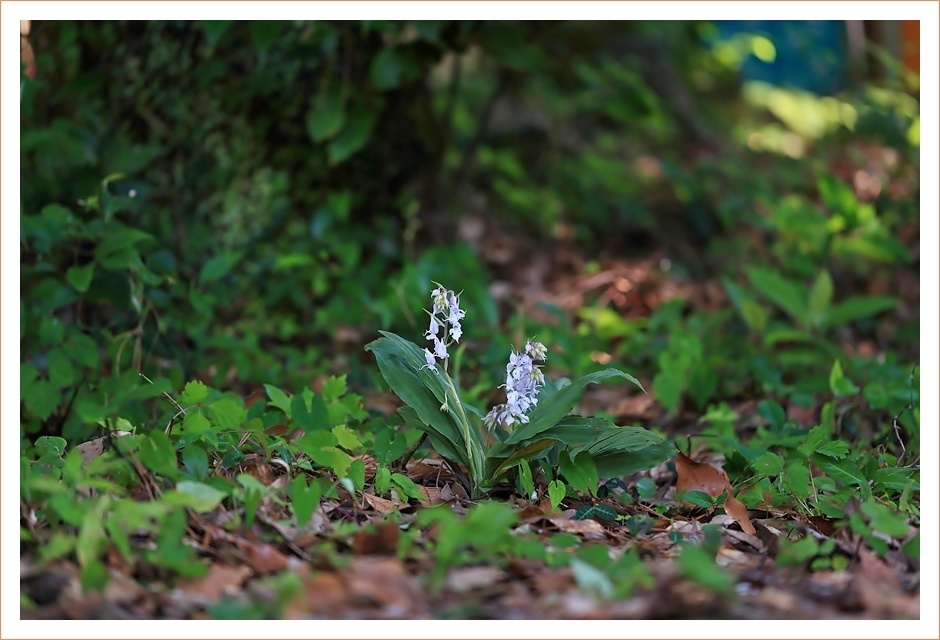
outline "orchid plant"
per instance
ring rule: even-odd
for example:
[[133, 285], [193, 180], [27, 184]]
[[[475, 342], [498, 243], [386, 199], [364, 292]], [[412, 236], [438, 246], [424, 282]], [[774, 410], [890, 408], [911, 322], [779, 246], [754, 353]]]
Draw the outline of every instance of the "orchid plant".
[[460, 308], [460, 295], [438, 283], [431, 293], [428, 330], [423, 335], [432, 345], [423, 348], [391, 332], [380, 331], [381, 337], [365, 347], [375, 355], [382, 375], [406, 406], [398, 410], [405, 423], [425, 432], [436, 451], [446, 459], [466, 468], [468, 489], [475, 498], [493, 486], [506, 471], [519, 464], [524, 474], [529, 472], [528, 461], [539, 460], [544, 466], [559, 467], [566, 476], [586, 475], [594, 478], [594, 486], [584, 485], [593, 494], [597, 477], [618, 478], [654, 466], [671, 456], [674, 450], [661, 436], [640, 427], [620, 427], [604, 417], [571, 415], [587, 385], [621, 377], [643, 389], [636, 378], [613, 367], [589, 374], [567, 384], [554, 382], [541, 371], [549, 353], [545, 344], [529, 339], [520, 351], [512, 350], [506, 368], [505, 387], [506, 401], [485, 412], [462, 399], [456, 380], [449, 373], [449, 349], [461, 340], [466, 312]]

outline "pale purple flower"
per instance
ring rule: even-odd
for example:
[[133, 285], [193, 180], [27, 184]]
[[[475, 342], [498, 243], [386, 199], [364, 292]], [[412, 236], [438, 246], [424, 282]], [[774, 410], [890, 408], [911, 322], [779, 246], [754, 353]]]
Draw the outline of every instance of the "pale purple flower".
[[529, 422], [528, 411], [538, 403], [537, 397], [540, 387], [544, 385], [545, 379], [540, 367], [534, 364], [534, 360], [544, 361], [548, 351], [542, 343], [527, 341], [523, 354], [512, 350], [506, 369], [506, 380], [504, 385], [507, 398], [506, 403], [493, 408], [484, 419], [484, 424], [491, 430], [497, 423], [508, 427], [518, 422], [524, 424]]
[[[448, 358], [447, 348], [451, 342], [447, 341], [459, 342], [463, 332], [459, 321], [467, 315], [459, 306], [459, 296], [452, 291], [445, 289], [442, 284], [436, 283], [438, 287], [431, 291], [432, 308], [429, 313], [430, 319], [429, 328], [425, 335], [427, 340], [433, 341], [433, 352], [426, 350], [426, 353], [431, 353], [437, 359], [444, 360]], [[439, 332], [442, 326], [445, 330], [444, 336], [439, 337]]]
[[434, 356], [441, 360], [446, 359], [447, 355], [447, 351], [445, 343], [441, 340], [436, 338], [434, 340]]
[[436, 318], [431, 314], [430, 321], [430, 325], [428, 330], [425, 334], [426, 339], [431, 339], [437, 336], [440, 326]]
[[422, 369], [426, 368], [437, 372], [435, 361], [435, 355], [426, 348], [423, 350], [426, 360], [426, 365], [420, 368]]

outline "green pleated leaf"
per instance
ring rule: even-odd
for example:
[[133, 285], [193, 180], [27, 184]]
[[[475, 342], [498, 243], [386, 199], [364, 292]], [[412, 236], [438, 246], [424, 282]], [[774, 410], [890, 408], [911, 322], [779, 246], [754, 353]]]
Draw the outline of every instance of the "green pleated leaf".
[[664, 440], [658, 444], [651, 445], [636, 451], [616, 451], [594, 456], [598, 476], [602, 478], [615, 478], [627, 476], [637, 472], [646, 470], [651, 468], [675, 455], [675, 450], [669, 442]]

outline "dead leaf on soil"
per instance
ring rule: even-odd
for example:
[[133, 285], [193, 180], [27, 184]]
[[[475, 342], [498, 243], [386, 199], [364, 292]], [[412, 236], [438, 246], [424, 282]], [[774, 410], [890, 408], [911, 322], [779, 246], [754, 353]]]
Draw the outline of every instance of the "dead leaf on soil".
[[899, 579], [883, 561], [874, 553], [864, 548], [859, 549], [860, 569], [855, 576], [854, 585], [858, 592], [859, 598], [865, 607], [869, 616], [880, 618], [899, 618], [918, 619], [920, 615], [920, 594], [907, 594], [901, 587]]
[[363, 497], [375, 511], [384, 515], [389, 514], [395, 511], [397, 507], [393, 501], [366, 493], [362, 493]]
[[419, 485], [418, 488], [425, 494], [426, 498], [424, 499], [418, 499], [419, 504], [424, 507], [429, 507], [441, 504], [444, 502], [441, 495], [442, 492], [440, 488], [436, 487], [430, 487]]
[[180, 581], [179, 588], [191, 597], [195, 596], [202, 602], [217, 602], [226, 591], [237, 589], [252, 573], [252, 569], [246, 565], [232, 566], [216, 563], [210, 566], [208, 571], [204, 576], [194, 579], [184, 579]]
[[545, 519], [552, 523], [562, 531], [566, 533], [593, 534], [606, 535], [606, 530], [601, 524], [594, 520], [572, 520], [560, 515], [545, 516]]
[[495, 585], [506, 577], [506, 573], [500, 568], [489, 565], [458, 568], [451, 571], [447, 576], [446, 585], [448, 589], [460, 593], [467, 592]]
[[361, 557], [353, 560], [352, 566], [345, 574], [350, 594], [354, 602], [372, 603], [381, 607], [392, 607], [403, 616], [419, 606], [426, 599], [420, 587], [398, 558]]
[[724, 473], [707, 463], [699, 463], [694, 461], [679, 450], [677, 454], [676, 465], [677, 476], [676, 491], [699, 491], [716, 498], [725, 490], [727, 481]]
[[742, 531], [751, 535], [756, 535], [756, 530], [749, 518], [747, 508], [739, 501], [731, 495], [731, 488], [729, 484], [728, 489], [728, 495], [725, 502], [724, 507], [727, 514], [732, 516], [738, 523], [741, 527]]
[[282, 570], [287, 567], [289, 558], [272, 545], [264, 543], [248, 543], [245, 549], [248, 555], [253, 568], [256, 573], [261, 574], [271, 573]]
[[397, 550], [400, 530], [396, 522], [385, 522], [365, 528], [356, 533], [353, 540], [353, 549], [356, 555], [389, 554], [394, 554]]

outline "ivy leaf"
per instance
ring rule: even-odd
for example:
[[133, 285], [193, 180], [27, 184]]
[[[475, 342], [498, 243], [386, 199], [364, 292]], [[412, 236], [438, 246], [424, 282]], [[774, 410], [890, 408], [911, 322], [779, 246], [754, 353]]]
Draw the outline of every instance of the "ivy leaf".
[[548, 490], [549, 498], [553, 509], [557, 509], [566, 495], [566, 485], [561, 481], [556, 479], [549, 483]]
[[71, 266], [66, 273], [66, 280], [79, 292], [86, 292], [94, 275], [95, 267], [95, 263], [91, 262], [82, 266]]
[[318, 506], [321, 498], [321, 490], [318, 482], [313, 482], [308, 485], [305, 474], [300, 474], [295, 477], [288, 486], [288, 493], [291, 500], [291, 506], [297, 521], [298, 529], [307, 524]]

